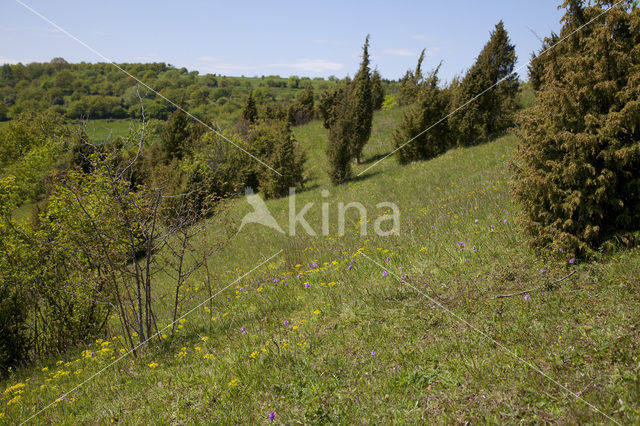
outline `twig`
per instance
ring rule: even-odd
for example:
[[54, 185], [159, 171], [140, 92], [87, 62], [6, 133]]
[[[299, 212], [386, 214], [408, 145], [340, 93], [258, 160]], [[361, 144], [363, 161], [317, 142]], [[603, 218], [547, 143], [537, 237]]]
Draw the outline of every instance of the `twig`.
[[[540, 288], [535, 288], [527, 290], [526, 290], [515, 293], [503, 295], [499, 295], [492, 297], [492, 299], [496, 299], [512, 297], [520, 295], [525, 294], [538, 290], [542, 289]], [[553, 282], [552, 285], [556, 284], [570, 277], [576, 273], [575, 269], [574, 271], [573, 271], [567, 275]]]

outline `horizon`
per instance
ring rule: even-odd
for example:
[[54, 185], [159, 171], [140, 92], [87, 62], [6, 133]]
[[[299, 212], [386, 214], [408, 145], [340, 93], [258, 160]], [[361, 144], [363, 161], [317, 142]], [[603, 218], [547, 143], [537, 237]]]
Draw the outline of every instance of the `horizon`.
[[[35, 1], [24, 3], [115, 63], [146, 63], [161, 62], [205, 74], [214, 74], [232, 77], [290, 76], [327, 78], [353, 76], [357, 69], [365, 36], [371, 34], [371, 68], [378, 68], [382, 78], [398, 81], [408, 69], [414, 69], [421, 49], [427, 49], [423, 69], [434, 69], [442, 60], [441, 79], [446, 82], [461, 74], [472, 64], [498, 21], [503, 20], [518, 56], [517, 68], [527, 64], [531, 53], [541, 47], [540, 39], [559, 30], [562, 13], [557, 10], [558, 1], [547, 0], [536, 4], [523, 4], [498, 0], [483, 4], [469, 2], [462, 8], [449, 4], [424, 4], [413, 2], [393, 9], [381, 2], [368, 3], [365, 10], [358, 4], [342, 4], [332, 0], [319, 6], [304, 6], [282, 1], [270, 4], [236, 5], [189, 4], [161, 6], [147, 2], [132, 4], [122, 2], [92, 5], [91, 20], [86, 19], [83, 3], [73, 0], [57, 4]], [[106, 61], [54, 27], [15, 0], [0, 5], [0, 39], [3, 46], [0, 63], [17, 63], [48, 62], [55, 57], [62, 57], [70, 63], [97, 63]], [[422, 19], [433, 16], [438, 17], [425, 28]], [[526, 72], [519, 72], [520, 79], [526, 80]], [[332, 27], [325, 26], [324, 22], [332, 22]]]

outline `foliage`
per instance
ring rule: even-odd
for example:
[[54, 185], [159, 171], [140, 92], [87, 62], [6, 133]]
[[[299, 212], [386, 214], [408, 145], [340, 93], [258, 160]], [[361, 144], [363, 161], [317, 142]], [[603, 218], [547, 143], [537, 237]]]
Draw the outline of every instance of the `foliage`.
[[515, 101], [519, 86], [518, 77], [512, 73], [516, 62], [515, 47], [511, 44], [502, 20], [495, 27], [489, 40], [480, 53], [475, 62], [461, 81], [456, 93], [454, 103], [455, 107], [461, 109], [450, 117], [449, 124], [458, 138], [458, 143], [462, 146], [473, 145], [492, 134], [504, 131], [512, 124], [512, 120], [516, 105]]
[[70, 132], [58, 114], [48, 112], [44, 113], [25, 112], [12, 121], [0, 131], [0, 163], [3, 167], [5, 175], [14, 175], [16, 179], [19, 203], [37, 200], [45, 191], [45, 181], [49, 176], [52, 168], [61, 167], [66, 160], [64, 156], [70, 137]]
[[423, 78], [422, 69], [422, 64], [424, 60], [426, 50], [423, 49], [420, 55], [417, 63], [415, 72], [408, 70], [405, 75], [400, 81], [400, 85], [397, 99], [399, 105], [409, 105], [416, 101]]
[[181, 102], [181, 106], [172, 113], [168, 121], [164, 127], [161, 139], [161, 143], [166, 159], [170, 160], [174, 158], [179, 159], [183, 157], [189, 141], [189, 131], [188, 127], [189, 123], [189, 118], [184, 111], [183, 108], [184, 103]]
[[[640, 126], [640, 54], [640, 10], [631, 11], [631, 3], [626, 0], [567, 40], [562, 55], [552, 56], [538, 62], [539, 88], [534, 106], [522, 113], [519, 119], [521, 142], [512, 163], [515, 173], [514, 194], [524, 208], [523, 222], [533, 245], [585, 256], [615, 238], [631, 243], [632, 239], [629, 234], [639, 230], [640, 216]], [[585, 7], [579, 2], [565, 2], [566, 11], [560, 38], [568, 35], [576, 28], [599, 15], [612, 2], [600, 2], [594, 6]]]
[[446, 151], [452, 144], [449, 130], [445, 122], [434, 126], [444, 116], [448, 106], [447, 94], [439, 88], [437, 75], [439, 70], [438, 66], [421, 85], [417, 100], [404, 114], [402, 120], [396, 128], [393, 135], [394, 146], [397, 150], [396, 155], [397, 160], [402, 164], [418, 160], [426, 160], [439, 155]]
[[351, 178], [352, 172], [351, 164], [352, 158], [352, 154], [350, 140], [356, 132], [353, 114], [353, 110], [351, 106], [352, 100], [352, 92], [346, 89], [340, 100], [332, 106], [331, 122], [328, 133], [328, 140], [326, 152], [329, 166], [328, 174], [331, 181], [334, 185], [342, 184]]
[[371, 90], [372, 102], [373, 110], [379, 110], [382, 108], [383, 102], [385, 98], [385, 93], [380, 74], [376, 68], [371, 75]]
[[242, 118], [248, 122], [252, 123], [256, 121], [258, 117], [258, 113], [256, 105], [251, 92], [250, 92], [247, 97], [245, 105], [242, 111]]
[[352, 102], [351, 108], [353, 109], [353, 128], [354, 132], [353, 137], [349, 139], [349, 144], [352, 158], [356, 159], [357, 164], [360, 164], [361, 157], [363, 149], [370, 137], [373, 114], [373, 109], [371, 79], [369, 64], [370, 60], [368, 51], [369, 47], [369, 36], [367, 36], [363, 48], [362, 60], [358, 71], [355, 76], [351, 85], [352, 96], [349, 97]]
[[289, 195], [289, 188], [302, 186], [305, 156], [294, 137], [288, 123], [280, 121], [264, 121], [251, 128], [247, 142], [252, 152], [271, 167], [270, 168], [258, 163], [252, 163], [253, 174], [257, 180], [257, 187], [266, 198], [277, 198]]

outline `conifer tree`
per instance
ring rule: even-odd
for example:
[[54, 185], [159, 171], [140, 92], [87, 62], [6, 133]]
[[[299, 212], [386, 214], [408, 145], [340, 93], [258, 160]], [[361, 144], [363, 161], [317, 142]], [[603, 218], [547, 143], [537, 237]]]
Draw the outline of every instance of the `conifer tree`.
[[441, 90], [438, 85], [438, 74], [440, 66], [438, 66], [425, 81], [421, 84], [417, 102], [406, 111], [401, 122], [395, 130], [393, 138], [395, 148], [401, 148], [396, 151], [396, 158], [400, 164], [405, 164], [411, 161], [429, 159], [441, 154], [447, 150], [451, 144], [449, 129], [444, 122], [432, 127], [431, 126], [436, 123], [446, 114], [448, 104], [447, 93]]
[[381, 77], [377, 69], [375, 69], [372, 74], [371, 78], [371, 82], [372, 104], [373, 110], [377, 110], [381, 109], [384, 99], [385, 94], [384, 89], [382, 85]]
[[398, 105], [409, 105], [416, 101], [421, 83], [423, 79], [422, 70], [422, 66], [425, 56], [425, 49], [423, 49], [419, 57], [415, 72], [408, 70], [400, 82], [400, 87], [398, 93]]
[[275, 173], [272, 169], [261, 166], [257, 169], [258, 189], [268, 198], [276, 198], [289, 195], [289, 187], [302, 187], [305, 158], [305, 155], [299, 146], [292, 133], [288, 123], [281, 121], [262, 122], [254, 128], [249, 140], [253, 147], [262, 146], [267, 155], [261, 155], [265, 162], [280, 174]]
[[355, 123], [353, 109], [351, 106], [351, 92], [346, 89], [344, 94], [341, 98], [333, 107], [333, 113], [328, 134], [327, 154], [329, 166], [329, 176], [333, 185], [338, 185], [343, 183], [350, 179], [352, 174], [351, 164], [352, 156], [349, 142], [355, 131]]
[[512, 74], [516, 62], [515, 47], [511, 42], [501, 20], [496, 26], [489, 40], [480, 53], [475, 62], [462, 80], [455, 97], [455, 105], [462, 108], [450, 117], [449, 125], [458, 136], [458, 143], [463, 146], [469, 146], [477, 143], [491, 134], [505, 130], [512, 122], [516, 105], [515, 100], [519, 86], [518, 76]]
[[180, 101], [180, 108], [176, 109], [170, 116], [164, 128], [161, 138], [161, 144], [166, 159], [169, 161], [175, 158], [180, 159], [182, 158], [189, 138], [188, 123], [188, 118], [186, 114], [183, 110], [184, 106], [184, 102]]
[[295, 125], [301, 125], [307, 123], [313, 118], [314, 110], [314, 93], [312, 84], [309, 83], [306, 87], [304, 91], [298, 94], [295, 101], [290, 107], [291, 123]]
[[258, 117], [258, 113], [256, 105], [252, 95], [252, 92], [250, 91], [247, 98], [245, 105], [242, 111], [242, 115], [243, 119], [250, 123], [255, 123]]
[[[524, 215], [522, 222], [532, 245], [566, 256], [580, 255], [587, 256], [595, 250], [611, 245], [614, 240], [632, 242], [631, 234], [640, 230], [640, 97], [640, 57], [637, 52], [640, 41], [640, 10], [634, 9], [631, 1], [625, 1], [613, 7], [613, 1], [600, 1], [588, 7], [577, 1], [564, 1], [565, 11], [560, 38], [567, 37], [563, 54], [540, 61], [541, 84], [532, 107], [522, 112], [519, 118], [520, 142], [511, 163], [514, 174], [513, 194], [523, 207]], [[577, 28], [599, 16], [590, 25], [569, 36]]]
[[354, 78], [351, 89], [353, 93], [352, 98], [353, 118], [354, 122], [353, 125], [354, 133], [352, 138], [350, 138], [350, 149], [352, 158], [356, 159], [357, 164], [360, 164], [362, 151], [369, 139], [371, 132], [373, 113], [370, 69], [369, 66], [369, 55], [368, 51], [369, 45], [369, 36], [367, 35], [363, 49], [362, 61], [358, 72]]

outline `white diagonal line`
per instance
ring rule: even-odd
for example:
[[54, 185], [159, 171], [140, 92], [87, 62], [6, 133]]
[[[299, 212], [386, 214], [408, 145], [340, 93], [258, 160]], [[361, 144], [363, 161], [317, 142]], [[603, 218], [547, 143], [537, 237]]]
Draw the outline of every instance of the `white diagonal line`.
[[[170, 328], [177, 322], [189, 315], [197, 309], [251, 273], [284, 251], [282, 249], [277, 252], [234, 281], [229, 284], [188, 311], [179, 318], [167, 325], [154, 334], [113, 361], [70, 390], [61, 395], [62, 398], [74, 392], [82, 386], [121, 360], [129, 355], [134, 351], [162, 333], [164, 331]], [[49, 408], [58, 401], [60, 397], [55, 400], [19, 424], [22, 425], [28, 422], [41, 413]]]
[[[464, 108], [476, 100], [484, 94], [498, 85], [503, 81], [519, 72], [520, 70], [529, 65], [530, 62], [527, 62], [480, 93], [442, 118], [400, 146], [356, 175], [360, 176], [384, 160], [433, 128], [460, 110]], [[589, 25], [625, 0], [620, 0], [604, 11], [566, 36], [561, 39], [556, 43], [539, 53], [538, 58], [554, 48], [574, 34]]]
[[519, 356], [514, 352], [479, 329], [442, 304], [437, 300], [433, 298], [416, 287], [410, 284], [375, 260], [368, 256], [363, 252], [359, 252], [366, 258], [396, 278], [401, 283], [417, 292], [439, 307], [444, 311], [452, 316], [458, 321], [464, 324], [500, 348], [505, 352], [526, 365], [582, 402], [586, 404], [591, 408], [616, 424], [621, 424], [603, 412], [594, 405], [584, 399], [578, 394], [572, 391], [545, 373], [531, 362], [524, 359]]
[[173, 106], [186, 114], [191, 118], [201, 124], [226, 141], [254, 159], [264, 166], [281, 176], [282, 174], [228, 138], [223, 134], [193, 115], [170, 99], [160, 93], [121, 67], [112, 60], [107, 57], [58, 25], [51, 20], [20, 0], [14, 0], [19, 4], [54, 27], [58, 30], [86, 48], [134, 80], [166, 101]]

